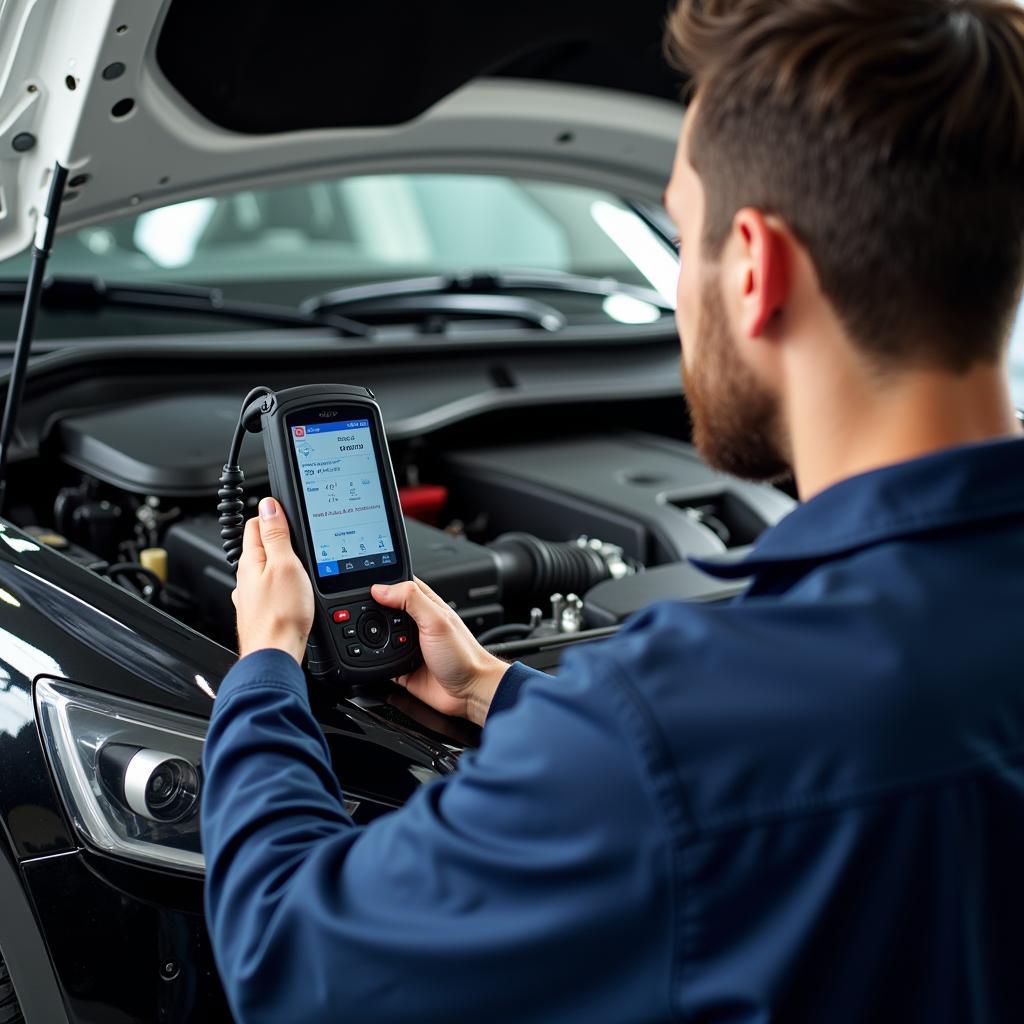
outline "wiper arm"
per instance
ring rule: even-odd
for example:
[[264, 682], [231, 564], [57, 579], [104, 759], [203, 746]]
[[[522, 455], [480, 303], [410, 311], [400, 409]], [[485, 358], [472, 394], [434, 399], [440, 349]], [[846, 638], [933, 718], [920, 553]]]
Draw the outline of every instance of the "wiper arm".
[[673, 307], [655, 290], [621, 283], [612, 278], [597, 278], [556, 271], [530, 270], [511, 270], [490, 273], [434, 275], [380, 282], [342, 288], [308, 298], [298, 308], [309, 316], [319, 316], [328, 310], [347, 309], [353, 316], [370, 318], [393, 312], [441, 316], [445, 314], [490, 316], [518, 319], [555, 331], [566, 324], [566, 317], [554, 308], [538, 301], [504, 294], [519, 291], [546, 291], [603, 297], [624, 294], [670, 312]]
[[[70, 276], [55, 276], [47, 279], [42, 288], [41, 307], [50, 310], [89, 311], [111, 306], [223, 317], [288, 327], [315, 327], [332, 329], [345, 336], [365, 336], [371, 332], [366, 326], [344, 316], [312, 314], [274, 305], [225, 299], [220, 289], [191, 286], [107, 283], [102, 278], [82, 278]], [[20, 302], [24, 296], [25, 281], [0, 280], [0, 302]]]
[[414, 321], [423, 322], [427, 331], [443, 330], [446, 321], [454, 318], [465, 319], [491, 318], [516, 321], [548, 331], [558, 331], [566, 325], [566, 317], [551, 305], [523, 297], [467, 293], [430, 293], [417, 291], [410, 293], [394, 293], [377, 297], [344, 297], [339, 301], [324, 302], [312, 316], [321, 316], [326, 309], [346, 308], [353, 316], [370, 322], [395, 321], [399, 322]]
[[558, 331], [567, 324], [566, 317], [553, 306], [530, 298], [496, 293], [507, 289], [494, 286], [492, 278], [481, 276], [434, 275], [346, 287], [306, 299], [299, 306], [300, 311], [312, 317], [323, 316], [328, 310], [347, 309], [352, 316], [371, 321], [400, 319], [424, 321], [429, 331], [435, 323], [441, 330], [446, 320], [454, 318], [469, 319], [492, 318], [517, 321], [548, 331]]

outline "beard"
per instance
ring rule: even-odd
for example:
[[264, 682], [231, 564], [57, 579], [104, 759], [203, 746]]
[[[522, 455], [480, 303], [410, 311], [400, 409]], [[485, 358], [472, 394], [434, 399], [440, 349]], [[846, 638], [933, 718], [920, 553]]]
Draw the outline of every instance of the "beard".
[[689, 373], [682, 369], [684, 389], [693, 425], [693, 443], [706, 461], [717, 470], [753, 481], [775, 481], [789, 476], [790, 468], [779, 399], [758, 381], [752, 370], [742, 361], [730, 332], [727, 314], [717, 278], [709, 278], [703, 283], [698, 327], [697, 356]]

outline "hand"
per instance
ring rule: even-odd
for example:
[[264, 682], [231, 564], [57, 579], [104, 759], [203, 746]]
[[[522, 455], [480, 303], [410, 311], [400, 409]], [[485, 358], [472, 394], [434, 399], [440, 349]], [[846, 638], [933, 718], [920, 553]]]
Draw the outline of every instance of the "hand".
[[508, 667], [507, 663], [490, 654], [482, 647], [456, 612], [419, 579], [391, 586], [375, 585], [371, 590], [374, 600], [383, 606], [405, 611], [417, 624], [424, 663], [412, 673], [398, 678], [396, 682], [425, 703], [444, 714], [467, 718], [479, 725], [483, 724], [496, 689]]
[[240, 656], [265, 648], [276, 648], [290, 654], [301, 663], [314, 616], [313, 592], [308, 576], [291, 545], [287, 521], [279, 502], [270, 497], [260, 501], [259, 518], [250, 519], [245, 525], [242, 554], [238, 564], [236, 589], [231, 594], [236, 609]]

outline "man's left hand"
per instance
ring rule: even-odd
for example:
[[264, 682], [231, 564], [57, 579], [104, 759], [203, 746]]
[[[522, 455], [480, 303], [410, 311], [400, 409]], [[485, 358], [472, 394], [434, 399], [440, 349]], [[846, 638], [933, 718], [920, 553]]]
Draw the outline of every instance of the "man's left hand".
[[291, 545], [287, 520], [279, 502], [270, 497], [260, 502], [259, 517], [246, 522], [243, 540], [243, 551], [238, 564], [236, 588], [231, 595], [236, 608], [240, 658], [260, 649], [275, 648], [290, 654], [301, 664], [314, 614], [313, 590], [307, 574]]

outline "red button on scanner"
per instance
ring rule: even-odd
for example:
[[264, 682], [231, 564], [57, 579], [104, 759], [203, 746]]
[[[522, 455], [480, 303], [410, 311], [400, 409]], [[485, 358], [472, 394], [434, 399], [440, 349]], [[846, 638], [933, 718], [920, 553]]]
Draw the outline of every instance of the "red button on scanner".
[[402, 646], [408, 644], [408, 636], [404, 634], [396, 636], [396, 641], [397, 645]]
[[338, 609], [333, 612], [333, 621], [336, 623], [348, 622], [350, 618], [350, 612], [346, 609]]

